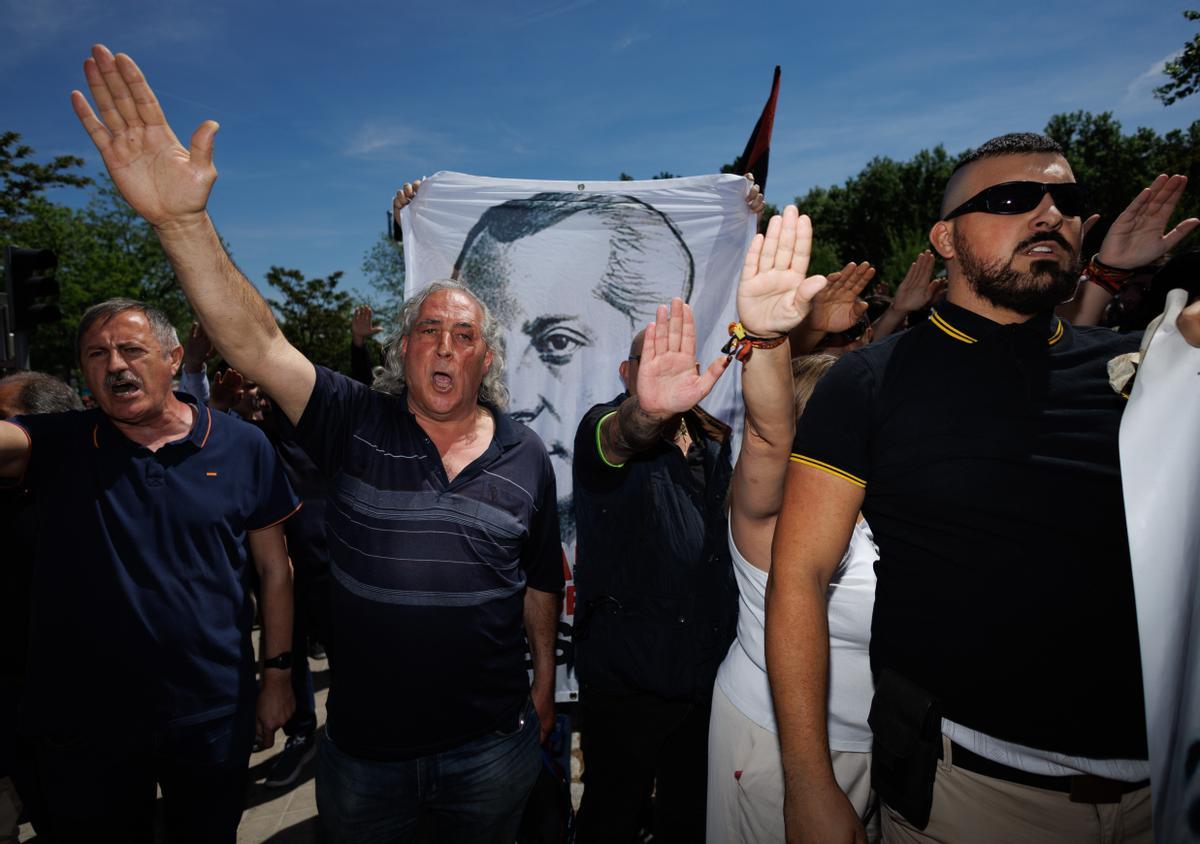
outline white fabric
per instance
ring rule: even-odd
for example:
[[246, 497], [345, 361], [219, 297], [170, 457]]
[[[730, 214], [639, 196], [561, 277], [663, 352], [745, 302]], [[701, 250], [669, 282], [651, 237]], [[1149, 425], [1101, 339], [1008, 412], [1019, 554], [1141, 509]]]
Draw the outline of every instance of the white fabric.
[[985, 758], [1025, 772], [1050, 776], [1066, 776], [1086, 774], [1127, 782], [1138, 782], [1149, 777], [1149, 764], [1146, 760], [1092, 759], [1042, 750], [998, 739], [943, 718], [942, 733], [957, 744]]
[[1188, 750], [1200, 742], [1200, 518], [1200, 382], [1200, 350], [1188, 345], [1179, 332], [1175, 321], [1187, 298], [1182, 290], [1169, 293], [1164, 318], [1143, 342], [1144, 354], [1120, 428], [1120, 454], [1141, 651], [1156, 840], [1162, 842], [1199, 841], [1200, 836], [1188, 829], [1188, 817], [1200, 803], [1200, 775], [1187, 776], [1191, 766]]
[[[828, 726], [830, 750], [870, 752], [873, 740], [867, 719], [874, 690], [869, 661], [869, 643], [875, 584], [874, 563], [878, 555], [868, 523], [861, 519], [852, 532], [849, 546], [830, 583], [828, 608], [830, 643]], [[737, 636], [717, 673], [716, 684], [741, 712], [765, 730], [777, 731], [765, 661], [765, 592], [768, 574], [745, 559], [734, 543], [731, 528], [729, 543], [740, 594]]]
[[[620, 393], [619, 363], [627, 357], [632, 336], [654, 318], [655, 305], [685, 295], [695, 314], [699, 356], [705, 366], [718, 356], [735, 315], [736, 284], [757, 221], [744, 202], [750, 186], [741, 176], [719, 175], [648, 181], [573, 182], [496, 179], [442, 171], [423, 181], [418, 194], [401, 214], [406, 272], [406, 295], [414, 295], [432, 281], [450, 277], [474, 227], [488, 210], [501, 221], [500, 236], [472, 242], [467, 270], [461, 277], [493, 310], [500, 323], [506, 358], [507, 381], [512, 397], [508, 410], [538, 433], [548, 447], [555, 472], [561, 512], [569, 511], [572, 485], [571, 462], [575, 431], [587, 409]], [[734, 428], [734, 453], [741, 438], [740, 366], [728, 369], [702, 407]], [[563, 621], [568, 627], [572, 621], [574, 541], [570, 518], [563, 520], [567, 582]], [[557, 699], [575, 699], [575, 680], [560, 663]], [[540, 198], [535, 208], [496, 207], [544, 193], [557, 194], [556, 198]], [[571, 646], [560, 632], [562, 664]], [[566, 214], [563, 207], [594, 209]]]
[[[784, 842], [783, 800], [784, 796], [782, 764], [777, 734], [763, 728], [743, 714], [719, 688], [714, 689], [708, 748], [708, 781], [706, 815], [706, 840], [713, 844], [767, 844]], [[878, 801], [870, 785], [870, 752], [832, 751], [831, 761], [836, 781], [865, 825], [868, 842], [877, 842], [880, 837]]]

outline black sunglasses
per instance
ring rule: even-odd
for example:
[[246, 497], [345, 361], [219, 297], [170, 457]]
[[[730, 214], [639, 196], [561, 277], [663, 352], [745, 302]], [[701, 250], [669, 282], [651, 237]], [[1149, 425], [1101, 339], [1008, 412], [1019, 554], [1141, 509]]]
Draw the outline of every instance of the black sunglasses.
[[944, 216], [943, 221], [949, 220], [967, 213], [976, 212], [1005, 215], [1026, 213], [1035, 209], [1041, 202], [1044, 194], [1049, 193], [1059, 212], [1065, 216], [1078, 217], [1083, 215], [1085, 201], [1082, 189], [1075, 182], [1044, 183], [1029, 181], [1013, 181], [993, 185], [983, 190]]

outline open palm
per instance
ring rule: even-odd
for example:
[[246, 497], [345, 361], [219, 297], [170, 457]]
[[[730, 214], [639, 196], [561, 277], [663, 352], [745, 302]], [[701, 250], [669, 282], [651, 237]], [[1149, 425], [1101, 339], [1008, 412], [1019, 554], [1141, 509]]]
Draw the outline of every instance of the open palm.
[[166, 121], [162, 110], [143, 74], [131, 58], [123, 54], [115, 56], [104, 46], [96, 45], [84, 65], [85, 75], [100, 116], [95, 113], [82, 93], [72, 91], [72, 105], [82, 124], [93, 140], [114, 182], [127, 202], [153, 226], [164, 226], [185, 222], [203, 212], [216, 175], [212, 160], [213, 137], [218, 127], [214, 121], [205, 121], [192, 136], [190, 148], [184, 148]]
[[810, 329], [833, 333], [847, 330], [853, 326], [867, 309], [867, 303], [858, 297], [874, 277], [875, 269], [867, 262], [857, 263], [849, 262], [842, 270], [829, 275], [827, 285], [813, 298], [808, 325]]
[[641, 359], [637, 375], [637, 400], [642, 411], [653, 416], [666, 417], [689, 410], [706, 397], [728, 364], [728, 358], [722, 354], [702, 373], [696, 358], [696, 331], [691, 308], [680, 299], [674, 298], [669, 309], [664, 305], [658, 306], [656, 320], [646, 328]]
[[737, 309], [740, 320], [748, 333], [759, 337], [785, 334], [808, 316], [812, 300], [827, 283], [823, 276], [806, 276], [811, 253], [812, 235], [811, 220], [805, 215], [800, 215], [795, 206], [790, 205], [769, 221], [765, 235], [757, 235], [748, 250], [737, 294]]
[[1187, 185], [1186, 176], [1161, 174], [1131, 202], [1112, 224], [1101, 245], [1098, 257], [1102, 263], [1125, 269], [1133, 269], [1150, 264], [1172, 249], [1200, 224], [1200, 220], [1192, 218], [1182, 221], [1168, 233], [1164, 230]]

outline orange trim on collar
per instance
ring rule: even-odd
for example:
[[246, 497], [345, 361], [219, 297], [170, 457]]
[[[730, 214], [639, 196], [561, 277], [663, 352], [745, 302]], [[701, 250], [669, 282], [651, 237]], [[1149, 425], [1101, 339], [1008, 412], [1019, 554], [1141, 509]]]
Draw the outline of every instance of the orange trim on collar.
[[98, 428], [99, 426], [97, 422], [93, 429], [92, 437], [94, 446], [94, 448], [99, 449], [98, 438]]
[[212, 417], [211, 408], [205, 404], [205, 410], [207, 411], [208, 427], [204, 436], [198, 448], [202, 448], [204, 447], [211, 432], [212, 426]]

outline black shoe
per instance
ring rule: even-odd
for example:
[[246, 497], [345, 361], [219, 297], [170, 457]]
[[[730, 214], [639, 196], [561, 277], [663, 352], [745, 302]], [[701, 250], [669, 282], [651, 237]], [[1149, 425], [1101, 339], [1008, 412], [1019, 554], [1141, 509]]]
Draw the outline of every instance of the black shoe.
[[328, 657], [326, 651], [323, 645], [319, 641], [312, 640], [309, 644], [308, 654], [310, 658], [317, 660], [324, 660]]
[[274, 788], [288, 787], [298, 780], [306, 764], [314, 757], [316, 750], [316, 741], [312, 734], [304, 736], [292, 736], [288, 738], [283, 750], [277, 756], [271, 766], [263, 786]]

